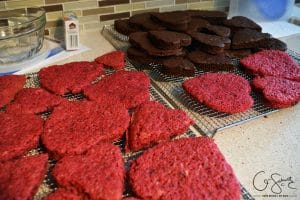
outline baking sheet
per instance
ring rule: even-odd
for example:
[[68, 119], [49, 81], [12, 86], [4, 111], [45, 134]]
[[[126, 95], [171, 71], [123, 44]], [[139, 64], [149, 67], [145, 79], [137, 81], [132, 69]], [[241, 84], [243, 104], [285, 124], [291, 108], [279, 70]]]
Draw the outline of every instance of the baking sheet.
[[[166, 75], [160, 72], [160, 65], [151, 64], [146, 67], [127, 60], [136, 68], [144, 71], [149, 74], [152, 80], [151, 83], [155, 89], [167, 99], [175, 108], [179, 108], [185, 110], [196, 123], [195, 128], [204, 135], [212, 137], [219, 131], [237, 125], [268, 115], [279, 110], [270, 107], [265, 104], [261, 95], [254, 91], [251, 94], [254, 100], [254, 105], [252, 108], [245, 112], [234, 114], [228, 114], [215, 111], [196, 101], [191, 97], [185, 93], [181, 85], [184, 80], [189, 79], [185, 77], [175, 77]], [[107, 25], [103, 27], [102, 34], [116, 49], [126, 50], [130, 45], [128, 42], [128, 37], [116, 32], [113, 25]], [[233, 60], [237, 67], [232, 72], [240, 75], [250, 81], [253, 77], [245, 72], [244, 72], [242, 68], [238, 66], [239, 60]], [[287, 52], [299, 62], [300, 62], [300, 56], [295, 52], [288, 50]], [[207, 72], [196, 69], [196, 75], [202, 74]]]

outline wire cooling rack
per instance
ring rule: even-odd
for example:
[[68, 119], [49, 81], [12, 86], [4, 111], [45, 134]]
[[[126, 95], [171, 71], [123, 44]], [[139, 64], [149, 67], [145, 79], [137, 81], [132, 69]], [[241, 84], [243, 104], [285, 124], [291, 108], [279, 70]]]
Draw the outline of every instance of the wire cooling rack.
[[[160, 65], [152, 64], [146, 67], [137, 64], [128, 60], [129, 64], [139, 70], [144, 70], [151, 78], [151, 83], [153, 86], [173, 107], [185, 110], [196, 123], [195, 127], [201, 134], [213, 137], [218, 131], [253, 120], [278, 111], [278, 109], [274, 109], [266, 105], [261, 95], [256, 92], [252, 92], [251, 95], [254, 100], [254, 105], [252, 108], [245, 112], [234, 114], [221, 113], [211, 109], [195, 100], [184, 91], [182, 87], [182, 82], [189, 78], [185, 77], [177, 77], [163, 74], [160, 70]], [[128, 37], [122, 37], [122, 34], [116, 32], [113, 25], [108, 25], [103, 27], [102, 34], [116, 49], [126, 50], [130, 45], [128, 42]], [[236, 66], [231, 72], [235, 73], [245, 78], [250, 82], [253, 78], [251, 75], [246, 73], [243, 69], [239, 67], [239, 60], [232, 60]], [[300, 55], [295, 52], [288, 50], [287, 52], [299, 62], [300, 62]], [[208, 72], [197, 69], [195, 74], [198, 75]]]
[[[51, 174], [52, 171], [57, 161], [49, 159], [48, 161], [49, 165], [49, 168], [46, 174], [42, 183], [39, 187], [38, 191], [34, 197], [34, 200], [42, 200], [46, 196], [51, 193], [57, 189], [57, 185]], [[123, 157], [126, 171], [130, 168], [130, 163], [141, 155], [144, 151], [144, 150], [132, 153], [125, 153], [125, 136], [120, 140], [115, 142], [114, 144], [120, 147]], [[27, 74], [27, 79], [24, 87], [29, 88], [35, 88], [40, 86], [38, 74], [36, 72], [31, 74]], [[172, 108], [172, 105], [159, 93], [151, 86], [149, 90], [150, 94], [150, 98], [159, 102], [163, 104], [168, 107]], [[173, 139], [177, 139], [183, 137], [195, 137], [202, 136], [192, 127], [183, 134]], [[67, 94], [62, 96], [70, 101], [80, 101], [85, 99], [85, 96], [82, 94]], [[30, 150], [27, 154], [27, 156], [40, 154], [46, 152], [41, 142], [38, 147], [38, 148]], [[240, 184], [241, 192], [241, 199], [246, 200], [254, 200], [250, 193]], [[130, 197], [134, 195], [130, 188], [128, 183], [126, 181], [125, 186], [125, 190], [122, 197]], [[45, 112], [40, 114], [43, 119], [47, 119], [51, 114], [51, 112]], [[126, 68], [129, 70], [135, 70], [132, 65], [128, 63]], [[106, 75], [112, 73], [112, 70], [106, 70]], [[0, 112], [4, 112], [6, 108], [1, 108]], [[98, 80], [102, 78], [99, 76]]]
[[[254, 106], [250, 109], [244, 112], [235, 114], [228, 114], [215, 111], [200, 103], [193, 99], [190, 95], [186, 94], [182, 87], [182, 81], [175, 82], [153, 81], [153, 85], [156, 86], [157, 90], [165, 95], [168, 100], [177, 107], [182, 109], [186, 111], [196, 122], [197, 127], [199, 131], [206, 135], [213, 137], [216, 132], [230, 127], [236, 125], [249, 121], [274, 112], [279, 110], [268, 107], [264, 102], [263, 98], [256, 92], [252, 92], [251, 95], [254, 100]], [[154, 71], [150, 72], [151, 76], [154, 80], [160, 75]], [[247, 76], [246, 74], [240, 73], [236, 71], [236, 73], [244, 77], [248, 80], [251, 80], [251, 77]], [[198, 72], [201, 74], [206, 72]]]
[[[34, 200], [42, 200], [46, 196], [52, 192], [56, 190], [57, 186], [54, 179], [51, 175], [51, 172], [55, 165], [57, 161], [49, 159], [48, 164], [49, 162], [49, 169], [42, 183], [39, 188], [37, 193], [34, 198]], [[128, 170], [130, 166], [130, 162], [134, 160], [144, 152], [144, 150], [132, 153], [125, 152], [125, 137], [124, 137], [118, 141], [114, 142], [115, 145], [119, 146], [122, 152], [126, 170]], [[33, 72], [32, 74], [27, 74], [27, 79], [24, 87], [29, 88], [35, 88], [40, 86], [38, 74]], [[173, 108], [152, 86], [149, 89], [150, 94], [150, 98], [159, 102], [163, 104], [168, 107]], [[62, 96], [70, 101], [80, 101], [86, 99], [84, 95], [80, 93], [78, 94], [72, 94], [70, 93]], [[183, 134], [173, 139], [177, 139], [183, 137], [193, 137], [202, 136], [194, 130], [192, 126], [190, 129]], [[27, 156], [40, 154], [46, 152], [42, 144], [39, 144], [37, 149], [30, 150], [27, 154]], [[127, 182], [125, 185], [125, 190], [122, 197], [128, 197], [133, 196], [133, 194]], [[47, 119], [51, 114], [51, 112], [45, 112], [40, 114], [43, 119]], [[110, 74], [114, 71], [110, 70], [106, 70], [106, 75]], [[244, 195], [246, 190], [241, 186], [241, 190]], [[6, 108], [1, 108], [0, 112], [4, 112]], [[135, 69], [129, 66], [127, 70]], [[101, 79], [102, 76], [97, 79]]]

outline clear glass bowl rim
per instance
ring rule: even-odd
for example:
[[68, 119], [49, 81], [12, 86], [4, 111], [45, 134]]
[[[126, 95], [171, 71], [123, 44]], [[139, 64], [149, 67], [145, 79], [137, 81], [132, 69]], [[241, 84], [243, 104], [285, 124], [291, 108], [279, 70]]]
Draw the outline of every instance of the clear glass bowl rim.
[[[38, 30], [44, 26], [45, 26], [46, 22], [46, 12], [44, 8], [40, 7], [30, 6], [32, 7], [20, 8], [16, 8], [10, 9], [0, 10], [0, 12], [7, 12], [15, 10], [25, 9], [27, 14], [29, 9], [35, 9], [37, 10], [37, 14], [40, 10], [40, 14], [36, 16], [32, 19], [21, 24], [11, 25], [5, 26], [1, 26], [0, 29], [1, 30], [11, 29], [26, 25], [32, 23], [36, 21], [43, 20], [42, 22], [43, 22], [41, 26], [37, 27], [31, 31], [29, 32], [33, 32], [37, 30]], [[7, 36], [5, 37], [1, 37], [0, 35], [0, 40], [3, 40], [11, 38], [17, 37], [28, 34], [28, 32], [26, 33], [22, 33], [14, 35]]]

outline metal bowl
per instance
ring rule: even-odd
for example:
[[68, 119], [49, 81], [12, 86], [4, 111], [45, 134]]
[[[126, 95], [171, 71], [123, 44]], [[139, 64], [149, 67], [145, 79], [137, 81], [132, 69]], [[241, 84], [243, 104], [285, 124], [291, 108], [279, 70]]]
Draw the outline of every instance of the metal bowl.
[[39, 52], [43, 45], [45, 24], [46, 24], [45, 10], [43, 8], [35, 7], [29, 7], [31, 8], [26, 8], [7, 10], [0, 10], [0, 66], [5, 66], [5, 64], [10, 64], [28, 59], [32, 57]]

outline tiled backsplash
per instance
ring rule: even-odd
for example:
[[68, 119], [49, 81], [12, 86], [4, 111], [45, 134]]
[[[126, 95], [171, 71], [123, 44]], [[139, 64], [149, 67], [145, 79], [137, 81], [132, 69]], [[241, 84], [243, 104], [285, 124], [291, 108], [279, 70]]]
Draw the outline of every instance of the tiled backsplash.
[[6, 1], [0, 0], [0, 9], [7, 9], [34, 6], [42, 6], [46, 11], [47, 24], [46, 25], [46, 34], [53, 34], [58, 30], [62, 28], [62, 15], [63, 11], [72, 11], [76, 12], [80, 22], [80, 30], [85, 31], [93, 29], [99, 29], [99, 27], [105, 24], [111, 24], [115, 19], [122, 18], [127, 18], [132, 15], [143, 12], [150, 11], [158, 11], [162, 12], [174, 10], [197, 9], [208, 9], [227, 10], [229, 5], [229, 0], [104, 0], [100, 1], [96, 0], [8, 0]]

